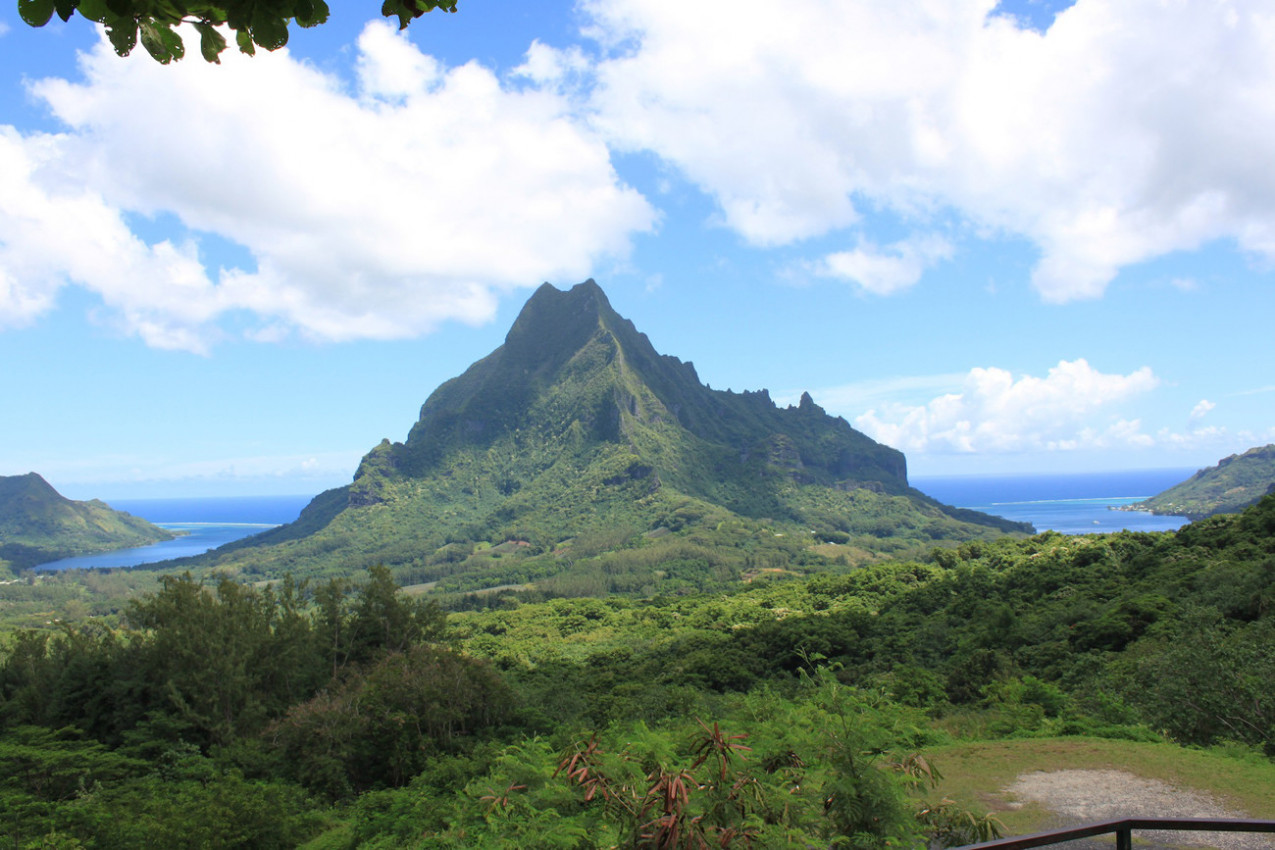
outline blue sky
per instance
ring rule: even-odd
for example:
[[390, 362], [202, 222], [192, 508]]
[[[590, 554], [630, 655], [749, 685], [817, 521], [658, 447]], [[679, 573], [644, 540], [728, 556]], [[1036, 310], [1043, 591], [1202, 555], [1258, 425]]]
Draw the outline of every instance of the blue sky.
[[0, 9], [0, 475], [37, 471], [72, 498], [311, 493], [349, 481], [361, 455], [384, 437], [403, 439], [430, 391], [497, 346], [533, 287], [595, 278], [660, 351], [691, 361], [714, 389], [767, 389], [783, 404], [807, 390], [830, 412], [907, 454], [912, 475], [967, 475], [1203, 466], [1275, 438], [1275, 168], [1275, 19], [1261, 2], [1043, 2], [832, 0], [659, 3], [642, 0], [501, 3], [463, 0], [457, 15], [428, 14], [403, 33], [345, 3], [326, 26], [294, 33], [286, 50], [207, 66], [196, 54], [163, 68], [142, 53], [119, 60], [83, 20], [31, 30], [10, 6]]

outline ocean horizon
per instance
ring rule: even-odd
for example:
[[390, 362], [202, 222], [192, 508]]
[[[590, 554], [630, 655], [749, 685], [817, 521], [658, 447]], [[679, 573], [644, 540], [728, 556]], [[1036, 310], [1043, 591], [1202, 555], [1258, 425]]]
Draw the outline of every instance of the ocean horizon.
[[[1180, 468], [1091, 473], [957, 476], [914, 476], [910, 485], [945, 504], [976, 510], [1015, 521], [1030, 522], [1039, 533], [1050, 530], [1071, 534], [1174, 530], [1187, 522], [1186, 518], [1161, 516], [1115, 509], [1154, 495], [1190, 477], [1197, 470]], [[313, 495], [282, 496], [197, 497], [122, 499], [109, 502], [111, 506], [182, 534], [177, 538], [148, 546], [65, 559], [41, 565], [36, 569], [55, 570], [136, 566], [197, 555], [226, 544], [295, 520]]]
[[237, 496], [124, 499], [108, 502], [112, 507], [145, 519], [155, 524], [174, 523], [245, 523], [275, 525], [285, 524], [296, 519], [302, 510], [316, 496], [312, 495], [284, 495], [280, 496]]
[[1174, 531], [1189, 521], [1185, 518], [1118, 509], [1155, 495], [1189, 478], [1199, 470], [1192, 468], [1166, 468], [1160, 469], [1081, 473], [959, 476], [917, 476], [909, 482], [916, 488], [945, 504], [976, 510], [1015, 521], [1030, 522], [1038, 532], [1055, 531], [1066, 534], [1110, 533], [1122, 531]]

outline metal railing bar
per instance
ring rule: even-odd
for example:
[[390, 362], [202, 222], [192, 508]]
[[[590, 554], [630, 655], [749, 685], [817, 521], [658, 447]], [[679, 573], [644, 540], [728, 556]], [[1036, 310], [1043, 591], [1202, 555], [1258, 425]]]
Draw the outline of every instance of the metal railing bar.
[[1006, 838], [964, 846], [958, 850], [1022, 850], [1111, 833], [1123, 839], [1134, 830], [1168, 830], [1214, 832], [1275, 832], [1275, 820], [1252, 819], [1182, 818], [1128, 818], [1118, 820], [1099, 822], [1022, 836]]
[[1131, 829], [1156, 829], [1196, 831], [1275, 832], [1275, 820], [1249, 819], [1186, 818], [1132, 818], [1125, 821]]

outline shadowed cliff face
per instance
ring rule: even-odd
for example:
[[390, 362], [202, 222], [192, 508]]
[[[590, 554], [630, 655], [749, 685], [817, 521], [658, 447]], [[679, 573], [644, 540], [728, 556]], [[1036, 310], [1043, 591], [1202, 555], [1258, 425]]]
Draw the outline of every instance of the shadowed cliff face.
[[505, 430], [525, 426], [530, 409], [536, 400], [566, 379], [581, 372], [604, 370], [623, 349], [635, 349], [643, 345], [655, 356], [646, 339], [636, 334], [631, 325], [614, 313], [601, 289], [591, 280], [564, 292], [544, 283], [523, 308], [501, 347], [434, 392], [422, 407], [420, 417], [407, 442], [411, 446], [448, 437], [480, 441], [489, 440]]

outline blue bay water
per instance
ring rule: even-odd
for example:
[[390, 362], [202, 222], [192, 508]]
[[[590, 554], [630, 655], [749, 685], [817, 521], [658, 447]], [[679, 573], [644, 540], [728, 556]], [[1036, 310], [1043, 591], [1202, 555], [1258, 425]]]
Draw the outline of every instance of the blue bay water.
[[37, 569], [54, 570], [136, 566], [174, 558], [189, 557], [294, 520], [313, 496], [272, 496], [268, 497], [236, 497], [126, 500], [110, 500], [111, 507], [143, 518], [164, 528], [183, 533], [175, 539], [146, 546], [70, 558], [41, 565]]
[[1176, 469], [1044, 475], [939, 477], [918, 477], [911, 480], [912, 485], [941, 502], [959, 507], [969, 508], [1013, 520], [1031, 522], [1039, 532], [1051, 530], [1066, 534], [1109, 533], [1123, 530], [1140, 531], [1176, 530], [1187, 522], [1186, 518], [1154, 515], [1143, 512], [1111, 510], [1153, 496], [1189, 478], [1197, 469]]
[[[1153, 531], [1174, 530], [1186, 523], [1185, 519], [1109, 509], [1150, 497], [1188, 478], [1194, 468], [1059, 475], [915, 477], [911, 485], [943, 503], [1032, 523], [1038, 531], [1053, 530], [1068, 534], [1103, 533], [1122, 530]], [[169, 559], [192, 556], [294, 520], [312, 496], [273, 496], [127, 500], [110, 501], [111, 506], [175, 531], [187, 532], [181, 537], [149, 546], [67, 559], [42, 565], [38, 569], [52, 570], [135, 566]]]

